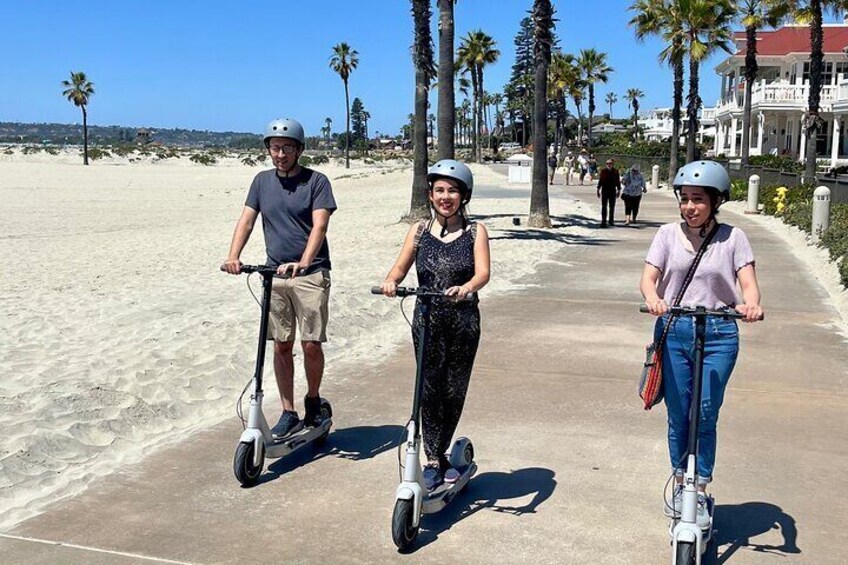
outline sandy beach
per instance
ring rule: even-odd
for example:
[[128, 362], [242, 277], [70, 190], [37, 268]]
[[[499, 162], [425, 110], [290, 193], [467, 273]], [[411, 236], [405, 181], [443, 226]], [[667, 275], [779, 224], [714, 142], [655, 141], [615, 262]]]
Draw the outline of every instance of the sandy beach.
[[[0, 198], [5, 204], [0, 226], [4, 267], [0, 281], [3, 320], [0, 338], [0, 361], [6, 372], [0, 380], [0, 530], [33, 515], [52, 502], [78, 494], [95, 480], [119, 468], [126, 469], [157, 448], [234, 416], [235, 401], [251, 374], [259, 312], [242, 278], [219, 273], [251, 179], [263, 166], [245, 166], [235, 156], [208, 167], [182, 159], [129, 161], [114, 157], [83, 167], [77, 154], [0, 155]], [[327, 382], [343, 383], [350, 368], [379, 362], [408, 340], [408, 330], [395, 301], [376, 299], [367, 290], [382, 280], [395, 258], [408, 225], [397, 222], [408, 207], [411, 178], [410, 162], [364, 164], [357, 160], [350, 171], [336, 165], [314, 167], [330, 177], [339, 207], [331, 222], [329, 237], [333, 267], [332, 315], [327, 348]], [[555, 239], [503, 238], [504, 232], [525, 229], [513, 226], [512, 217], [527, 215], [528, 198], [475, 198], [469, 207], [490, 227], [494, 276], [481, 299], [520, 288], [522, 278], [563, 245]], [[593, 214], [586, 204], [554, 197], [550, 206], [553, 215]], [[261, 231], [258, 227], [243, 255], [244, 262], [265, 262]], [[475, 166], [477, 186], [507, 186], [505, 178], [486, 167]], [[270, 420], [278, 415], [276, 392], [265, 403]], [[590, 237], [590, 229], [572, 226], [557, 230]], [[298, 390], [303, 390], [301, 367], [297, 367]]]

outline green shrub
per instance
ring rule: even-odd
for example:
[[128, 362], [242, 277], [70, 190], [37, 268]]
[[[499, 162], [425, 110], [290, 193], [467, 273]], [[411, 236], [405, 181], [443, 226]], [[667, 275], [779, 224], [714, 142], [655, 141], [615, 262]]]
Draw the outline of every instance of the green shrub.
[[797, 227], [808, 233], [812, 232], [812, 201], [803, 201], [790, 204], [786, 207], [782, 215], [784, 222]]
[[771, 169], [777, 169], [785, 172], [802, 173], [804, 170], [804, 164], [797, 161], [792, 158], [773, 155], [758, 155], [749, 157], [749, 164], [752, 166], [758, 166]]
[[59, 152], [58, 148], [54, 147], [46, 147], [45, 150], [49, 155], [51, 155], [55, 156], [59, 154]]
[[301, 155], [301, 156], [299, 160], [299, 165], [308, 167], [308, 166], [312, 165], [313, 161], [312, 158], [306, 155]]
[[133, 145], [119, 145], [121, 146], [116, 146], [112, 148], [112, 152], [116, 155], [121, 156], [126, 156], [136, 151], [136, 147]]
[[25, 155], [31, 154], [35, 154], [40, 152], [43, 150], [42, 147], [38, 146], [24, 146], [22, 149], [22, 153]]
[[243, 164], [247, 166], [254, 166], [256, 165], [256, 161], [252, 158], [248, 156], [241, 158], [242, 165]]
[[207, 154], [195, 153], [190, 157], [190, 161], [207, 166], [213, 165], [217, 163], [217, 159], [213, 155]]
[[106, 157], [110, 157], [113, 155], [107, 150], [96, 147], [92, 147], [88, 149], [88, 156], [90, 160], [97, 160]]
[[317, 155], [312, 159], [312, 163], [315, 165], [320, 165], [329, 163], [329, 157], [326, 155]]
[[839, 271], [842, 285], [848, 289], [848, 255], [843, 256], [839, 266]]
[[731, 182], [731, 200], [747, 200], [748, 184], [747, 180], [741, 179], [733, 179]]
[[7, 148], [4, 152], [5, 155], [12, 155], [14, 154], [14, 150], [11, 148]]
[[848, 255], [848, 203], [835, 204], [831, 206], [829, 224], [828, 229], [823, 232], [819, 244], [828, 249], [831, 259], [835, 260]]

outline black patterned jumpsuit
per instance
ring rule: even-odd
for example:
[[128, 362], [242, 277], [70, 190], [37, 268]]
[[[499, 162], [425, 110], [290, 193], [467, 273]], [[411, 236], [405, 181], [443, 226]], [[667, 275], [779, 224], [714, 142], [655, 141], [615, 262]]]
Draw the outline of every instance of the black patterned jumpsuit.
[[[443, 471], [447, 469], [446, 452], [449, 448], [461, 415], [479, 342], [480, 332], [480, 315], [477, 300], [456, 302], [436, 298], [431, 300], [429, 342], [424, 356], [423, 379], [423, 392], [421, 402], [423, 440], [425, 453], [430, 463], [440, 462]], [[477, 227], [473, 225], [457, 238], [448, 242], [442, 242], [426, 230], [420, 236], [415, 259], [419, 287], [441, 290], [467, 283], [474, 275], [474, 241]], [[418, 330], [422, 321], [417, 304], [413, 322], [413, 339], [417, 355], [418, 349]]]

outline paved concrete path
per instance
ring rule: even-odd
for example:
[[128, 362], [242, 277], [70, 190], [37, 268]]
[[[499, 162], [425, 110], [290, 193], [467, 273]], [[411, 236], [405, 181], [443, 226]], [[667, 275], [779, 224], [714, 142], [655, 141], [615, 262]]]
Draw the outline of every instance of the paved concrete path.
[[[311, 449], [272, 463], [257, 488], [240, 489], [231, 474], [231, 458], [241, 426], [232, 419], [181, 444], [157, 451], [137, 467], [125, 469], [0, 536], [0, 563], [52, 563], [135, 564], [154, 562], [227, 563], [518, 563], [651, 564], [667, 562], [670, 550], [661, 504], [667, 469], [664, 408], [642, 412], [635, 392], [642, 348], [650, 336], [652, 320], [636, 311], [642, 260], [656, 227], [676, 217], [673, 200], [649, 193], [643, 204], [642, 225], [598, 231], [596, 240], [576, 239], [525, 228], [505, 237], [562, 239], [562, 251], [540, 267], [527, 291], [483, 300], [484, 334], [460, 431], [474, 440], [480, 470], [467, 489], [443, 513], [425, 517], [416, 552], [399, 556], [390, 540], [390, 518], [397, 477], [395, 448], [409, 410], [413, 367], [411, 354], [405, 350], [377, 367], [365, 367], [343, 387], [328, 383], [325, 393], [335, 403], [336, 427], [324, 450]], [[744, 227], [754, 244], [768, 321], [741, 329], [743, 347], [722, 414], [714, 493], [718, 531], [714, 562], [736, 564], [843, 564], [848, 558], [848, 505], [841, 489], [848, 463], [847, 346], [829, 325], [835, 315], [824, 294], [780, 241], [746, 218], [729, 214], [724, 220]], [[519, 212], [525, 212], [527, 190], [488, 188], [492, 194], [525, 195]], [[596, 218], [556, 217], [554, 222], [597, 225]], [[594, 201], [594, 188], [570, 188], [578, 198]], [[563, 186], [554, 186], [552, 197], [566, 197]]]

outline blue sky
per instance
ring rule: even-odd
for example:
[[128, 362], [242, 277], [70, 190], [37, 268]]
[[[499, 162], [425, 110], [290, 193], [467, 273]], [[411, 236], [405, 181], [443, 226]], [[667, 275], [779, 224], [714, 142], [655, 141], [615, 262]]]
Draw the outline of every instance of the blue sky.
[[[345, 40], [359, 52], [360, 66], [350, 77], [351, 98], [359, 96], [371, 114], [370, 131], [396, 134], [413, 108], [414, 78], [409, 48], [413, 38], [409, 0], [279, 0], [275, 2], [148, 0], [141, 2], [91, 0], [81, 3], [45, 0], [30, 2], [0, 2], [0, 19], [4, 24], [4, 55], [0, 60], [0, 89], [8, 94], [0, 108], [0, 121], [75, 123], [81, 120], [79, 110], [62, 98], [60, 82], [72, 71], [85, 71], [97, 90], [89, 105], [89, 124], [185, 128], [260, 132], [270, 118], [285, 115], [300, 119], [310, 135], [318, 135], [326, 117], [332, 118], [334, 131], [344, 130], [344, 94], [341, 80], [328, 66], [332, 45]], [[555, 0], [558, 20], [556, 30], [563, 51], [573, 52], [592, 47], [608, 53], [614, 71], [608, 84], [597, 86], [598, 114], [607, 110], [602, 98], [608, 90], [620, 95], [613, 112], [616, 118], [628, 113], [622, 94], [634, 86], [646, 93], [642, 108], [671, 104], [671, 72], [656, 61], [662, 46], [657, 40], [638, 43], [628, 25], [630, 0]], [[494, 37], [501, 52], [500, 61], [485, 70], [486, 91], [500, 91], [508, 79], [514, 56], [513, 42], [521, 19], [532, 6], [532, 0], [460, 0], [456, 7], [457, 41], [470, 30], [481, 29]], [[702, 69], [701, 93], [706, 105], [714, 105], [720, 85], [712, 68], [726, 55], [721, 54], [708, 61]], [[434, 31], [438, 15], [434, 2]], [[430, 98], [435, 109], [435, 91]]]

